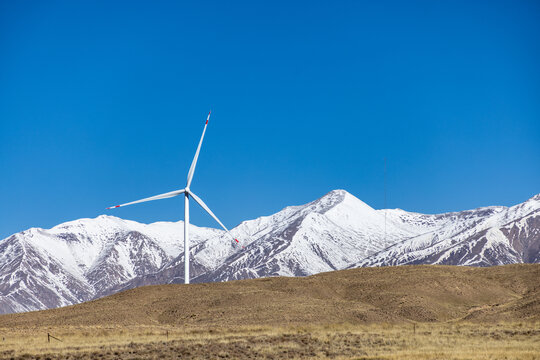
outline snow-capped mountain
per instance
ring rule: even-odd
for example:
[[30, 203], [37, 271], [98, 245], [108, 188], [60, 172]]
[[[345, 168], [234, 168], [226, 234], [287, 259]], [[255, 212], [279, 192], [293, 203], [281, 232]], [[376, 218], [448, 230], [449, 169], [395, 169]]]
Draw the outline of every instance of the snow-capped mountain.
[[[524, 262], [540, 262], [540, 194], [514, 207], [488, 207], [454, 213], [431, 215], [407, 212], [399, 209], [375, 210], [344, 190], [335, 190], [306, 205], [288, 207], [275, 214], [244, 222], [230, 231], [242, 241], [242, 247], [233, 242], [220, 230], [190, 226], [192, 282], [220, 281], [271, 276], [304, 276], [321, 272], [363, 266], [377, 266], [411, 264], [445, 264], [483, 266]], [[82, 219], [62, 224], [48, 230], [32, 228], [0, 241], [0, 313], [18, 312], [62, 306], [81, 302], [140, 285], [183, 282], [183, 222], [160, 222], [146, 225], [109, 216], [100, 216], [94, 219]]]
[[497, 206], [481, 208], [473, 210], [435, 215], [427, 215], [408, 213], [401, 210], [388, 210], [388, 216], [408, 222], [412, 219], [421, 219], [438, 224], [435, 228], [413, 237], [396, 242], [385, 249], [349, 267], [398, 265], [409, 264], [431, 264], [485, 266], [501, 265], [512, 263], [540, 263], [540, 193], [526, 202], [510, 207]]
[[[49, 308], [73, 304], [109, 294], [113, 288], [140, 276], [157, 271], [183, 252], [183, 223], [160, 222], [147, 225], [104, 215], [94, 219], [82, 219], [65, 223], [48, 230], [34, 228], [15, 234], [0, 242], [0, 313], [16, 312]], [[190, 239], [195, 245], [221, 234], [220, 230], [192, 226]]]

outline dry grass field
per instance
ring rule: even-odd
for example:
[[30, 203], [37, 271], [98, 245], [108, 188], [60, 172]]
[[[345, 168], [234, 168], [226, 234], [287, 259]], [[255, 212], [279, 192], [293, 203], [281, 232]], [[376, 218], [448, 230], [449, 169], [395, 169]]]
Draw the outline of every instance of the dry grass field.
[[[432, 323], [410, 324], [375, 324], [358, 325], [346, 324], [324, 326], [258, 327], [245, 327], [233, 329], [220, 329], [190, 330], [173, 327], [134, 326], [130, 327], [77, 327], [37, 328], [10, 332], [0, 347], [0, 357], [9, 359], [212, 359], [386, 359], [540, 359], [540, 324], [496, 324], [484, 325], [473, 323]], [[54, 340], [47, 344], [47, 331], [53, 332], [62, 342]]]
[[[135, 289], [83, 304], [52, 310], [0, 316], [0, 358], [15, 359], [237, 359], [299, 359], [322, 358], [349, 359], [540, 359], [540, 265], [512, 265], [490, 268], [477, 268], [434, 266], [411, 266], [357, 269], [326, 273], [304, 278], [275, 278], [208, 284], [152, 286]], [[47, 332], [63, 341], [47, 342]]]

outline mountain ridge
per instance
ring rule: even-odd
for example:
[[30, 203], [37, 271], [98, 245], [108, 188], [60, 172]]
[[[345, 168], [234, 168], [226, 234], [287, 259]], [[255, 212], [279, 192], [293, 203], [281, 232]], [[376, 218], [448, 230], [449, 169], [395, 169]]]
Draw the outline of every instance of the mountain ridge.
[[[340, 189], [331, 191], [320, 198], [303, 205], [286, 207], [274, 214], [242, 222], [230, 231], [241, 240], [242, 246], [237, 246], [220, 230], [189, 225], [193, 246], [190, 250], [192, 282], [211, 282], [274, 276], [305, 276], [323, 272], [358, 267], [417, 264], [437, 264], [483, 266], [525, 262], [540, 262], [540, 194], [512, 207], [492, 206], [463, 211], [430, 215], [395, 209], [376, 210], [346, 191]], [[91, 219], [80, 219], [60, 224], [50, 229], [33, 228], [14, 234], [0, 242], [0, 313], [35, 310], [68, 305], [93, 299], [119, 291], [145, 285], [183, 282], [183, 221], [145, 224], [106, 215]]]

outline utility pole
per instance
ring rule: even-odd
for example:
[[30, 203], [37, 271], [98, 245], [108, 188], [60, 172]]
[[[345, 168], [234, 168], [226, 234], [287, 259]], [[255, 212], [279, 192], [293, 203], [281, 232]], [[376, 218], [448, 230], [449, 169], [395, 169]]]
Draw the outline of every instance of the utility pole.
[[387, 173], [387, 160], [385, 156], [384, 161], [384, 218], [385, 216], [384, 225], [384, 239], [386, 245], [387, 235]]

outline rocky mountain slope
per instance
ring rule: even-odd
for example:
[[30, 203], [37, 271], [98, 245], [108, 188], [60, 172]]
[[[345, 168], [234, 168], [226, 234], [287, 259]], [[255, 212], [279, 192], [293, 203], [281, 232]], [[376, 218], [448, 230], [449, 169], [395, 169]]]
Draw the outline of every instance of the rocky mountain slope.
[[[442, 264], [484, 266], [514, 263], [540, 263], [540, 194], [514, 207], [488, 207], [454, 213], [431, 215], [407, 212], [399, 209], [375, 210], [344, 190], [336, 190], [306, 205], [288, 207], [273, 215], [243, 222], [232, 230], [233, 235], [241, 240], [242, 247], [233, 242], [220, 230], [190, 226], [192, 282], [206, 282], [274, 276], [304, 276], [327, 271], [356, 267], [415, 264]], [[146, 225], [109, 216], [100, 216], [94, 219], [82, 219], [62, 224], [48, 230], [32, 228], [0, 241], [0, 313], [18, 312], [62, 306], [81, 302], [142, 285], [183, 282], [183, 222], [160, 222]]]

